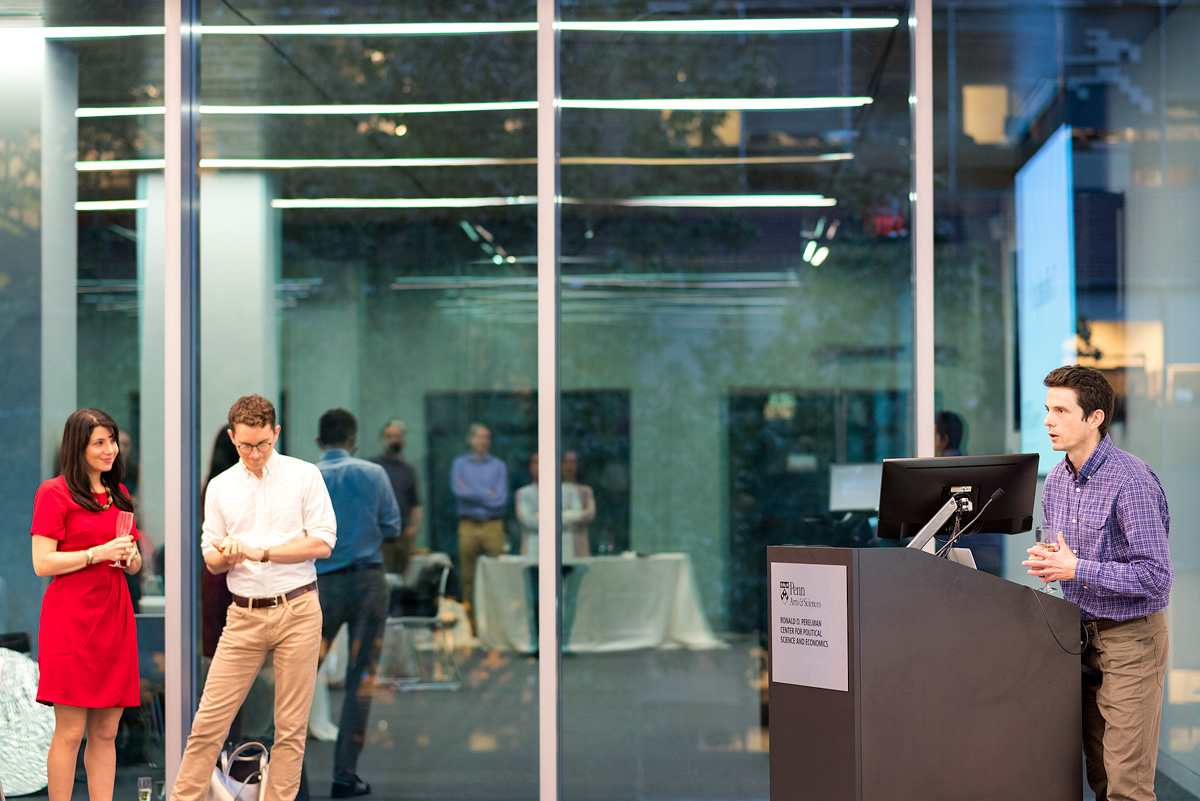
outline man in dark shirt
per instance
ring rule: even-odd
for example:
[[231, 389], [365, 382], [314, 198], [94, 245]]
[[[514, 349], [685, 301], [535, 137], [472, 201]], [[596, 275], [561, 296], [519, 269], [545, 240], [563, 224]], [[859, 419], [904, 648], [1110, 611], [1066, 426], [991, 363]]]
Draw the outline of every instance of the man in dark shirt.
[[399, 537], [383, 545], [384, 570], [389, 573], [405, 574], [410, 563], [415, 538], [421, 527], [423, 511], [419, 496], [417, 472], [403, 457], [407, 429], [404, 421], [397, 418], [388, 421], [382, 429], [381, 437], [382, 453], [368, 460], [382, 466], [387, 473], [399, 505], [403, 527]]

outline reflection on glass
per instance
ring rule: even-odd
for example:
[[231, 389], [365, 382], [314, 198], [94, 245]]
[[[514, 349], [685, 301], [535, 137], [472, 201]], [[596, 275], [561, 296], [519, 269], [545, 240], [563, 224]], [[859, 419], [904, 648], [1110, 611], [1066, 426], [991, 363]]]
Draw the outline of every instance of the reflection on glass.
[[[906, 455], [910, 397], [909, 72], [903, 9], [877, 5], [844, 12], [796, 2], [729, 15], [724, 10], [587, 2], [563, 9], [562, 60], [562, 375], [563, 397], [587, 387], [629, 387], [629, 428], [617, 430], [563, 423], [562, 444], [586, 461], [599, 447], [628, 447], [629, 517], [611, 566], [600, 556], [570, 564], [563, 586], [578, 588], [564, 677], [564, 778], [567, 796], [589, 796], [599, 785], [608, 798], [716, 793], [729, 798], [766, 798], [766, 686], [763, 680], [767, 587], [765, 547], [778, 542], [872, 546], [871, 510], [830, 511], [831, 468]], [[660, 620], [658, 641], [639, 640], [630, 633], [653, 623], [663, 589], [697, 626], [695, 638]], [[588, 653], [586, 638], [604, 621], [624, 621], [609, 637], [607, 659]], [[603, 701], [570, 689], [598, 682], [615, 688]], [[604, 610], [593, 609], [587, 599], [604, 581], [613, 590]], [[624, 732], [620, 744], [602, 732]], [[564, 595], [564, 624], [573, 599]]]
[[[1191, 339], [1199, 274], [1192, 267], [1195, 233], [1184, 209], [1195, 204], [1200, 163], [1195, 124], [1198, 94], [1186, 78], [1197, 64], [1191, 33], [1200, 20], [1200, 5], [1188, 1], [1166, 8], [1102, 2], [1071, 9], [1045, 4], [984, 10], [935, 3], [935, 26], [945, 34], [934, 55], [935, 112], [940, 133], [936, 159], [937, 391], [942, 405], [960, 412], [971, 435], [971, 453], [996, 453], [1045, 445], [1042, 375], [1054, 365], [1077, 363], [1100, 369], [1117, 392], [1110, 432], [1115, 444], [1153, 465], [1165, 488], [1174, 520], [1193, 518], [1196, 510], [1196, 394], [1191, 390], [1197, 358], [1171, 344]], [[1191, 787], [1200, 771], [1200, 757], [1191, 736], [1198, 726], [1196, 706], [1185, 689], [1166, 694], [1158, 766], [1174, 781]], [[1198, 611], [1191, 599], [1196, 578], [1185, 558], [1173, 585], [1172, 669], [1184, 687], [1200, 656], [1176, 646]], [[1004, 542], [1006, 576], [1025, 581], [1022, 545]], [[982, 52], [1024, 54], [1018, 60], [978, 58]], [[1063, 457], [1042, 458], [1043, 472]], [[1047, 220], [1061, 221], [1038, 233]]]

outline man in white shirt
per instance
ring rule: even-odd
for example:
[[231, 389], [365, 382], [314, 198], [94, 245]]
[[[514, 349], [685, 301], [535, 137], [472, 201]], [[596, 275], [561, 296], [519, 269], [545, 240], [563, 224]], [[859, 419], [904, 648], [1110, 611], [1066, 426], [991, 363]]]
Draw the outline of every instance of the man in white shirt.
[[171, 796], [172, 801], [203, 801], [213, 769], [232, 720], [268, 654], [273, 654], [275, 673], [275, 733], [264, 801], [294, 801], [299, 787], [307, 727], [317, 672], [322, 623], [314, 561], [329, 556], [336, 541], [336, 520], [329, 494], [317, 466], [273, 451], [280, 431], [271, 402], [252, 394], [236, 401], [228, 413], [229, 434], [241, 457], [238, 464], [214, 478], [207, 487], [201, 548], [207, 568], [214, 574], [225, 573], [233, 601], [212, 662]]

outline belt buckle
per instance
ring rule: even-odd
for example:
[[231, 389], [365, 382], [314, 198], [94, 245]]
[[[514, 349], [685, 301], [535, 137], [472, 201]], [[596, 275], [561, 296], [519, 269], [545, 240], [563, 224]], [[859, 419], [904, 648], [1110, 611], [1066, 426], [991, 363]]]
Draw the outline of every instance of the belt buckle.
[[252, 604], [255, 608], [274, 608], [280, 604], [279, 596], [273, 596], [269, 598], [263, 598], [253, 599]]

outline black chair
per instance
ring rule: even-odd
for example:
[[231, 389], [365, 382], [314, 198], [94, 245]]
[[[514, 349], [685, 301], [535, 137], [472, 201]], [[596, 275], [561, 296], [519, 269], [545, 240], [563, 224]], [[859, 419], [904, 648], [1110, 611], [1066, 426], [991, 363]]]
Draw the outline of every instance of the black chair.
[[[394, 589], [391, 594], [387, 627], [397, 636], [402, 636], [412, 664], [416, 664], [418, 675], [384, 680], [402, 690], [458, 690], [461, 686], [461, 678], [454, 658], [449, 629], [453, 621], [443, 619], [441, 614], [447, 586], [453, 569], [447, 564], [434, 563], [423, 567], [412, 587], [404, 586]], [[414, 634], [421, 630], [429, 631], [433, 639], [427, 672], [423, 670], [423, 662], [417, 648]]]

